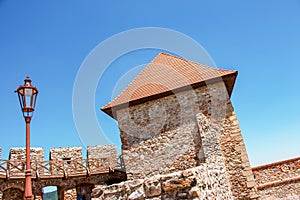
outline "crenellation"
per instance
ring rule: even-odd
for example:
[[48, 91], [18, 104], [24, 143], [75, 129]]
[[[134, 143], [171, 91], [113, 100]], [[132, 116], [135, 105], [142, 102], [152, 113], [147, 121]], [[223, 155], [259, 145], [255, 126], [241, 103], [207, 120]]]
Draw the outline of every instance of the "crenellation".
[[[25, 162], [26, 156], [25, 148], [11, 148], [9, 154], [9, 160], [24, 160]], [[30, 157], [32, 161], [39, 160], [44, 160], [44, 152], [43, 148], [39, 147], [31, 147], [30, 150]]]
[[[25, 167], [26, 153], [25, 148], [11, 148], [9, 154], [9, 158], [10, 162], [7, 167], [10, 172], [10, 176], [24, 176], [23, 172], [21, 171], [25, 169]], [[36, 168], [37, 163], [35, 162], [39, 162], [44, 160], [44, 151], [42, 148], [38, 147], [34, 148], [31, 148], [30, 151], [31, 164], [31, 168]]]
[[82, 147], [61, 147], [57, 148], [51, 148], [50, 151], [49, 159], [52, 160], [69, 160], [82, 159]]
[[253, 176], [257, 185], [258, 191], [262, 199], [280, 199], [286, 197], [292, 199], [298, 199], [300, 196], [300, 167], [296, 164], [300, 162], [300, 157], [273, 163], [253, 168], [252, 170], [253, 172], [252, 176]]
[[[68, 176], [68, 174], [81, 173], [84, 171], [82, 160], [82, 148], [80, 147], [60, 147], [58, 148], [51, 148], [49, 157], [50, 161], [53, 161], [58, 164], [56, 164], [51, 166], [51, 173], [59, 175], [59, 174], [64, 173], [65, 176]], [[64, 169], [63, 171], [60, 169]]]
[[[101, 145], [94, 147], [90, 147], [88, 155], [93, 158], [90, 163], [86, 165], [83, 161], [81, 147], [50, 148], [51, 160], [46, 162], [44, 159], [44, 150], [41, 148], [31, 148], [31, 166], [33, 173], [33, 179], [32, 179], [34, 199], [37, 200], [42, 200], [42, 188], [46, 186], [57, 186], [60, 199], [76, 200], [80, 196], [84, 196], [88, 199], [91, 199], [91, 192], [95, 185], [105, 185], [126, 180], [126, 175], [123, 171], [118, 171], [113, 168], [109, 169], [106, 161], [102, 160], [97, 162], [100, 158], [105, 158], [108, 160], [113, 160], [116, 164], [117, 160], [117, 152], [114, 145]], [[23, 181], [25, 166], [25, 148], [12, 148], [10, 151], [8, 169], [8, 176], [6, 175], [6, 171], [0, 168], [1, 173], [0, 186], [0, 200], [5, 199], [21, 199], [24, 191], [24, 179]], [[46, 163], [50, 164], [50, 171], [47, 171], [47, 167]], [[97, 168], [96, 165], [101, 165], [105, 168]], [[85, 169], [89, 166], [89, 170]], [[38, 173], [40, 177], [36, 177]]]

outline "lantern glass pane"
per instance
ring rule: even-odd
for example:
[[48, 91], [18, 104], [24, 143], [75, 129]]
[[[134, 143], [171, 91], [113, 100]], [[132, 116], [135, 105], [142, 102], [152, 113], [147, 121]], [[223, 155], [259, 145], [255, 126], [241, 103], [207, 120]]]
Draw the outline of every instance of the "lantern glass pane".
[[37, 95], [35, 92], [32, 97], [32, 107], [35, 108], [36, 99]]
[[30, 88], [25, 88], [25, 106], [24, 104], [25, 108], [27, 108], [32, 107], [32, 103], [31, 99], [33, 91], [32, 90], [34, 89]]
[[19, 95], [19, 100], [21, 108], [22, 110], [24, 107], [24, 102], [25, 104], [24, 100], [24, 96], [21, 94], [25, 94], [24, 93], [22, 88], [20, 91], [19, 89], [18, 97]]

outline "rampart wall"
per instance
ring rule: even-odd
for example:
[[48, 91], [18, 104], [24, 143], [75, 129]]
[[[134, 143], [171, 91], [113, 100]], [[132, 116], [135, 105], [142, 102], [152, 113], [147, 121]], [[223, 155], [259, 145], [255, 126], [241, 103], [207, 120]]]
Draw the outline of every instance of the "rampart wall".
[[[57, 186], [60, 200], [74, 200], [81, 196], [85, 196], [86, 199], [91, 199], [91, 192], [95, 185], [105, 185], [126, 180], [126, 174], [118, 163], [117, 151], [114, 145], [102, 145], [100, 146], [91, 146], [87, 148], [87, 159], [82, 159], [82, 151], [81, 147], [51, 148], [49, 156], [50, 160], [44, 160], [44, 152], [42, 148], [31, 148], [31, 167], [33, 172], [32, 175], [33, 195], [35, 200], [42, 200], [42, 188], [48, 186]], [[25, 156], [25, 148], [11, 148], [8, 161], [1, 161], [0, 168], [0, 200], [9, 199], [23, 199], [24, 184]]]
[[265, 165], [252, 168], [254, 177], [257, 184], [257, 186], [261, 199], [300, 199], [300, 157], [296, 158], [273, 163]]
[[[60, 199], [76, 200], [81, 195], [85, 195], [86, 199], [102, 200], [105, 199], [149, 199], [153, 200], [164, 199], [236, 199], [229, 188], [231, 187], [228, 174], [224, 171], [226, 162], [221, 155], [223, 150], [219, 147], [218, 143], [211, 143], [218, 140], [210, 137], [213, 136], [221, 137], [219, 134], [212, 134], [220, 131], [219, 127], [211, 124], [203, 114], [197, 115], [197, 124], [202, 141], [203, 151], [206, 160], [198, 166], [187, 169], [165, 174], [156, 175], [140, 179], [131, 180], [107, 186], [110, 181], [119, 179], [119, 181], [126, 180], [126, 173], [118, 171], [99, 174], [81, 175], [78, 174], [70, 177], [42, 178], [35, 177], [32, 179], [33, 185], [34, 200], [42, 200], [42, 188], [48, 186], [57, 186]], [[257, 199], [268, 200], [300, 199], [300, 158], [295, 158], [252, 168], [252, 175], [255, 181], [254, 184], [258, 191]], [[22, 177], [16, 178], [16, 171], [12, 168], [10, 169], [15, 175], [11, 174], [11, 178], [0, 178], [0, 199], [22, 199], [24, 190], [24, 181]], [[51, 158], [57, 160], [63, 161], [63, 163], [73, 162], [77, 160], [83, 155], [80, 147], [68, 147], [66, 148], [53, 148]], [[106, 160], [110, 157], [116, 158], [116, 151], [114, 145], [107, 145], [103, 146], [98, 146], [88, 147], [87, 152], [88, 158]], [[25, 159], [25, 152], [23, 148], [12, 148], [9, 155], [10, 160], [20, 161]], [[44, 153], [42, 148], [31, 148], [32, 160], [44, 160]], [[76, 159], [70, 160], [70, 155], [75, 155]], [[231, 121], [235, 122], [235, 117], [231, 117]], [[216, 162], [224, 164], [215, 166]], [[66, 150], [69, 153], [63, 154]], [[56, 151], [57, 157], [54, 156]], [[226, 147], [228, 151], [231, 149]]]
[[[201, 164], [197, 167], [164, 175], [157, 175], [143, 179], [132, 180], [109, 186], [97, 186], [93, 191], [94, 200], [115, 199], [117, 196], [120, 199], [143, 199], [147, 200], [174, 199], [237, 199], [233, 196], [227, 196], [230, 195], [222, 190], [222, 183], [219, 182], [222, 178], [221, 174], [216, 170], [214, 170], [206, 164]], [[255, 180], [254, 184], [258, 191], [257, 199], [262, 200], [296, 200], [300, 199], [300, 157], [251, 168], [253, 171], [253, 176]], [[240, 198], [244, 200], [248, 198]]]

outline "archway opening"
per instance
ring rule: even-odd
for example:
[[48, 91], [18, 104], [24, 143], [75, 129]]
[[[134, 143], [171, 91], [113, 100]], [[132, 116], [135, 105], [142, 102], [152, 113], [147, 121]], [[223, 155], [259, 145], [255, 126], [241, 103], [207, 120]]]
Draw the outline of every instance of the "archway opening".
[[45, 186], [47, 187], [43, 187], [42, 190], [42, 196], [43, 200], [59, 200], [58, 191], [58, 190], [57, 186]]
[[94, 185], [89, 183], [82, 183], [84, 184], [77, 185], [76, 189], [77, 195], [77, 200], [91, 200], [91, 196], [92, 190], [94, 187]]

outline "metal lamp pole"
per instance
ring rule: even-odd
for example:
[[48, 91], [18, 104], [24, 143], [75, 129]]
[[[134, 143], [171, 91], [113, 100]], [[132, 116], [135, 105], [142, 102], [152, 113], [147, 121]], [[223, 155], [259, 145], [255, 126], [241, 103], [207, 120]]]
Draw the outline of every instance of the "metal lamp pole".
[[24, 85], [19, 86], [15, 92], [18, 93], [18, 96], [21, 108], [26, 125], [26, 161], [25, 182], [25, 190], [24, 199], [27, 200], [31, 200], [33, 199], [32, 192], [32, 187], [31, 180], [32, 174], [31, 170], [30, 157], [30, 124], [34, 110], [35, 108], [38, 91], [36, 87], [31, 85], [31, 80], [28, 76], [24, 81]]

